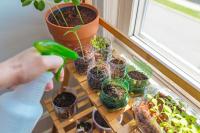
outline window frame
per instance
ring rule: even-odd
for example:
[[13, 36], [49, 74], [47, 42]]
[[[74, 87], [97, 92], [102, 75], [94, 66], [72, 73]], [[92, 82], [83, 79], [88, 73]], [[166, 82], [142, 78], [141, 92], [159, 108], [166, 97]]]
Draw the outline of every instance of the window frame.
[[[200, 76], [196, 74], [195, 76], [195, 71], [192, 70], [195, 68], [182, 67], [188, 64], [183, 61], [181, 63], [178, 59], [174, 59], [174, 55], [175, 56], [171, 51], [170, 54], [170, 55], [160, 47], [158, 49], [158, 46], [155, 41], [151, 41], [153, 40], [146, 37], [148, 36], [146, 34], [144, 38], [144, 34], [142, 31], [141, 33], [142, 21], [144, 21], [146, 8], [143, 7], [147, 6], [149, 0], [134, 0], [132, 7], [132, 11], [131, 15], [129, 31], [129, 35], [131, 39], [132, 40], [136, 42], [140, 48], [141, 48], [162, 64], [168, 69], [179, 77], [187, 84], [191, 86], [199, 92], [200, 90]], [[171, 62], [173, 62], [178, 62], [178, 65], [177, 63], [175, 64]], [[149, 45], [147, 44], [151, 44], [151, 46]], [[185, 87], [187, 86], [183, 86], [181, 87]], [[152, 46], [153, 44], [154, 48]], [[177, 55], [176, 58], [178, 58]], [[189, 72], [190, 74], [190, 75], [188, 74]], [[143, 39], [146, 38], [148, 39]], [[156, 50], [155, 48], [156, 45]]]

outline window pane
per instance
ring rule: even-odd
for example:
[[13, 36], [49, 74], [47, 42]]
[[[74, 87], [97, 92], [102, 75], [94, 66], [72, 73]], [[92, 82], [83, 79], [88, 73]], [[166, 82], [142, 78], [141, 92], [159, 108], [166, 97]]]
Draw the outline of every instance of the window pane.
[[[145, 40], [149, 40], [155, 44], [154, 48], [160, 48], [164, 50], [172, 55], [181, 61], [186, 63], [189, 67], [198, 68], [195, 70], [200, 70], [200, 2], [197, 0], [159, 0], [147, 0], [145, 7], [145, 11], [144, 15], [142, 19], [141, 27], [139, 35]], [[153, 47], [153, 43], [152, 44]]]

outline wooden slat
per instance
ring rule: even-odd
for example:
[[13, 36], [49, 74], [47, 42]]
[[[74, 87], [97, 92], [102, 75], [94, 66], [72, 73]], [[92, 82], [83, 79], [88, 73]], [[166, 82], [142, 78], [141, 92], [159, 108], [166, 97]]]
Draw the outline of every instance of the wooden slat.
[[136, 127], [137, 124], [135, 120], [131, 120], [131, 121], [127, 123], [127, 124], [120, 128], [115, 132], [119, 133], [126, 133], [133, 132], [133, 131]]
[[53, 111], [53, 107], [52, 102], [48, 102], [50, 103], [46, 104], [46, 108], [48, 112], [52, 112]]
[[81, 108], [90, 103], [89, 99], [86, 99], [84, 100], [80, 102], [79, 102], [77, 106], [79, 107], [77, 108]]
[[80, 84], [83, 89], [85, 90], [88, 95], [95, 92], [95, 91], [90, 88], [87, 81], [85, 81]]
[[66, 120], [63, 122], [62, 123], [62, 127], [65, 127], [79, 119], [89, 114], [93, 111], [94, 107], [91, 107], [75, 115], [71, 118]]
[[101, 106], [102, 104], [102, 102], [101, 102], [98, 94], [97, 93], [93, 93], [89, 95], [89, 97], [92, 103], [97, 107]]
[[76, 72], [76, 70], [74, 66], [74, 63], [68, 63], [70, 64], [66, 64], [68, 65], [66, 66], [70, 73], [72, 73]]
[[[121, 130], [122, 126], [117, 119], [115, 119], [113, 120], [109, 122], [108, 122], [110, 126], [113, 130], [115, 132], [117, 132], [120, 128]], [[126, 133], [125, 131], [124, 133]]]
[[109, 122], [113, 120], [118, 117], [125, 112], [130, 109], [133, 103], [133, 99], [130, 99], [128, 105], [123, 109], [112, 112], [108, 112], [110, 111], [104, 106], [101, 106], [97, 108], [99, 112], [100, 112], [102, 116], [104, 116], [105, 119], [107, 119], [105, 120]]

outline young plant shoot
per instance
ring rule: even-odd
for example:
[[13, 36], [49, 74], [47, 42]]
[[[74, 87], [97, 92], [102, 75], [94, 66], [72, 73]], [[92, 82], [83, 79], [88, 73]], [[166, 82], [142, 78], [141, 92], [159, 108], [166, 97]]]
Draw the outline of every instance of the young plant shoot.
[[82, 54], [83, 60], [85, 56], [84, 57], [84, 53], [83, 49], [82, 44], [78, 35], [77, 32], [81, 27], [82, 26], [78, 25], [76, 26], [64, 33], [64, 37], [65, 36], [70, 33], [73, 33], [76, 37], [78, 41]]

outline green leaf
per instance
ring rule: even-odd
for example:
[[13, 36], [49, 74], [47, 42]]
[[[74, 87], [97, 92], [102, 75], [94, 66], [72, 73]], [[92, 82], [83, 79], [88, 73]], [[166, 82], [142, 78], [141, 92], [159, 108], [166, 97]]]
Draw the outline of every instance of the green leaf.
[[62, 0], [67, 3], [67, 2], [71, 2], [71, 0]]
[[69, 33], [74, 33], [78, 31], [81, 27], [81, 25], [78, 25], [76, 26], [64, 33], [64, 37], [65, 36]]
[[55, 3], [59, 3], [63, 0], [54, 0]]
[[72, 0], [72, 3], [76, 6], [80, 5], [80, 0]]
[[34, 3], [35, 8], [40, 11], [43, 11], [45, 7], [45, 3], [44, 0], [35, 0]]
[[31, 4], [33, 0], [21, 0], [23, 8], [25, 6], [27, 6]]

